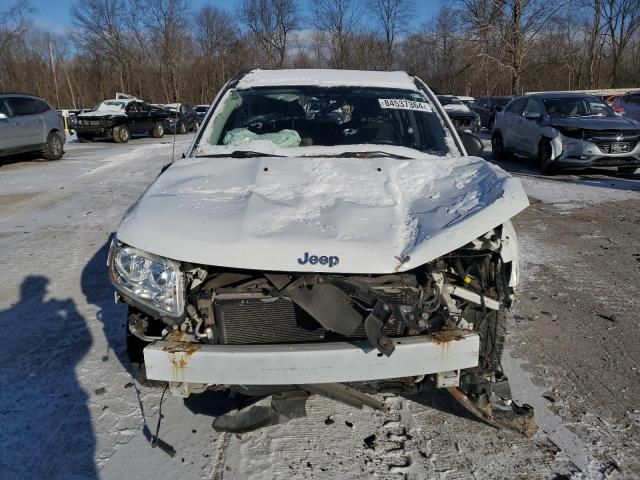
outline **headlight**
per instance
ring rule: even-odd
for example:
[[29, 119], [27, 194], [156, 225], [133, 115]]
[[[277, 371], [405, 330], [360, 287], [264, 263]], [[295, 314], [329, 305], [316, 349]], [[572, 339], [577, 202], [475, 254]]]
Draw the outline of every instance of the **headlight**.
[[162, 315], [177, 317], [183, 315], [184, 305], [184, 285], [182, 273], [177, 262], [157, 256], [123, 244], [115, 238], [111, 244], [108, 261], [110, 279], [115, 288], [134, 301]]

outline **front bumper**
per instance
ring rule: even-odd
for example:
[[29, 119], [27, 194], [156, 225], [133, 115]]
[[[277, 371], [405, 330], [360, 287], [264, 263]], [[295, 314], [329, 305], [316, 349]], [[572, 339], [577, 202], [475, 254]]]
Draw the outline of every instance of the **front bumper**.
[[634, 166], [640, 167], [640, 142], [637, 143], [633, 149], [627, 152], [615, 153], [605, 153], [594, 143], [588, 141], [559, 136], [552, 142], [555, 150], [559, 153], [554, 158], [559, 166], [572, 167], [611, 167]]
[[377, 380], [424, 375], [477, 367], [479, 354], [479, 335], [466, 330], [450, 330], [430, 335], [394, 338], [395, 350], [389, 357], [382, 355], [366, 341], [275, 345], [214, 345], [169, 341], [157, 341], [147, 346], [144, 350], [146, 373], [148, 379], [169, 382], [226, 385], [279, 385], [350, 382]]

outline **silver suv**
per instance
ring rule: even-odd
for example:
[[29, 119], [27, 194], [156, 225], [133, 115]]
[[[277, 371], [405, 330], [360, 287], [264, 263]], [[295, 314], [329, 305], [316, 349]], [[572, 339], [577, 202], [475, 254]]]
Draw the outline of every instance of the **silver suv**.
[[528, 95], [514, 99], [497, 115], [492, 136], [492, 151], [494, 160], [503, 160], [512, 154], [537, 159], [541, 170], [545, 174], [549, 174], [560, 168], [615, 167], [622, 173], [633, 173], [640, 165], [640, 122], [617, 114], [599, 98], [581, 93], [545, 93]]
[[49, 160], [56, 160], [61, 158], [64, 153], [63, 147], [66, 140], [63, 121], [56, 111], [44, 100], [35, 96], [20, 94], [0, 94], [0, 157], [21, 153], [36, 152], [41, 152], [43, 157]]

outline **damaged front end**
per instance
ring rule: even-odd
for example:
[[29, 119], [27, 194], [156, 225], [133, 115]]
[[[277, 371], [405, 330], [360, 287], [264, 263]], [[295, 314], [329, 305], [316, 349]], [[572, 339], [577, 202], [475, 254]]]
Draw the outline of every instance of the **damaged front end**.
[[[383, 407], [357, 390], [367, 383], [416, 393], [433, 380], [437, 388], [446, 388], [471, 411], [495, 426], [499, 426], [491, 407], [497, 399], [510, 415], [516, 411], [500, 364], [506, 333], [506, 315], [513, 302], [513, 289], [517, 281], [517, 257], [513, 227], [508, 222], [456, 250], [419, 267], [399, 273], [381, 275], [302, 272], [270, 272], [187, 265], [182, 265], [185, 285], [184, 312], [181, 317], [159, 316], [146, 306], [134, 301], [114, 282], [122, 299], [131, 305], [128, 324], [131, 361], [141, 368], [147, 380], [167, 381], [173, 394], [185, 397], [209, 389], [228, 389], [246, 394], [259, 395], [297, 391], [324, 395], [355, 406]], [[521, 410], [517, 416], [531, 417], [531, 412]]]

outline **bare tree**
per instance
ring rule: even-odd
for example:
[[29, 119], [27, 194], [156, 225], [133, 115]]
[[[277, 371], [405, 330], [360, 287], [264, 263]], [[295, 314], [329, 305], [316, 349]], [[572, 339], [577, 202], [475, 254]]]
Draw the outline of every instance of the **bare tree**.
[[619, 86], [619, 78], [621, 59], [629, 43], [640, 26], [640, 0], [605, 0], [603, 6], [603, 16], [606, 24], [611, 53], [611, 71], [610, 79], [612, 86]]
[[415, 14], [413, 0], [368, 0], [368, 7], [382, 35], [384, 50], [384, 65], [385, 69], [391, 69], [393, 64], [396, 44], [399, 36], [403, 33], [407, 31], [412, 18]]
[[195, 17], [195, 28], [194, 35], [196, 43], [203, 57], [203, 63], [202, 68], [204, 72], [200, 97], [204, 101], [213, 97], [224, 81], [230, 75], [229, 66], [229, 61], [238, 38], [234, 17], [227, 12], [213, 6], [204, 6]]
[[270, 66], [283, 67], [285, 60], [290, 33], [299, 25], [299, 11], [295, 0], [244, 0], [240, 8], [240, 14], [241, 20], [261, 46], [267, 58], [267, 62]]
[[335, 68], [346, 68], [350, 65], [353, 40], [358, 30], [360, 21], [364, 13], [364, 5], [357, 0], [314, 0], [312, 8], [313, 12], [313, 19], [315, 27], [327, 36], [328, 49], [330, 53], [330, 65]]
[[31, 24], [30, 17], [34, 11], [31, 5], [28, 1], [22, 1], [18, 0], [14, 3], [9, 5], [7, 8], [0, 10], [0, 58], [3, 58], [6, 51], [10, 46], [12, 42], [18, 39], [27, 31]]

